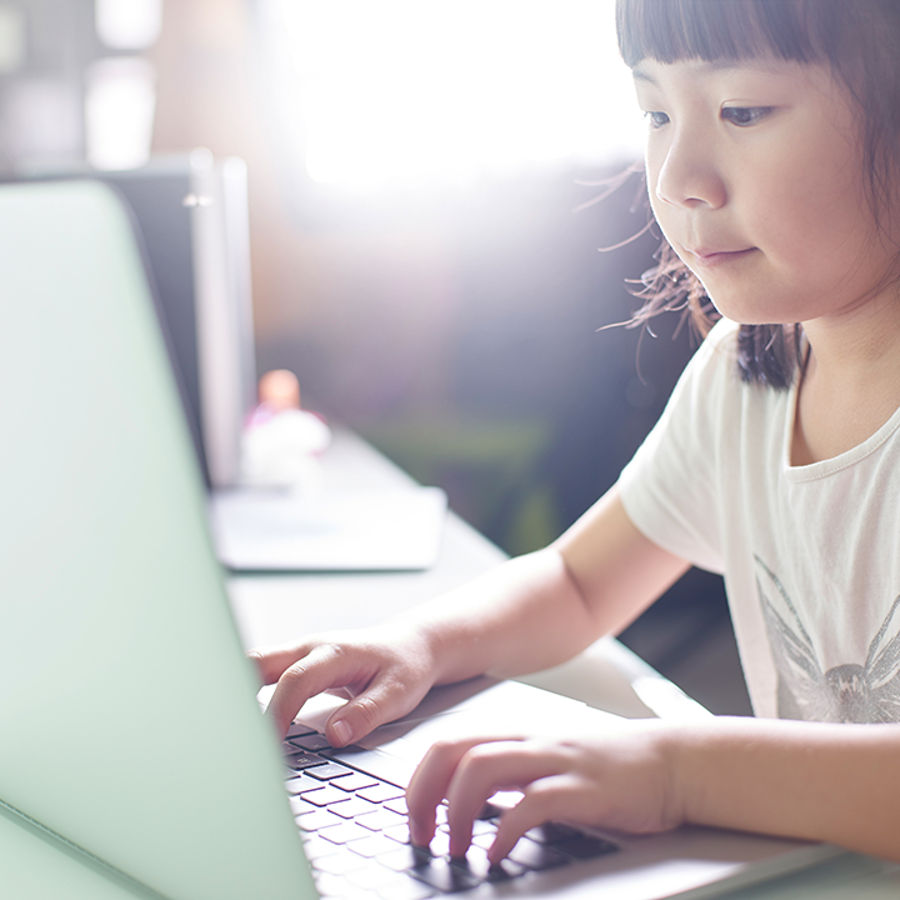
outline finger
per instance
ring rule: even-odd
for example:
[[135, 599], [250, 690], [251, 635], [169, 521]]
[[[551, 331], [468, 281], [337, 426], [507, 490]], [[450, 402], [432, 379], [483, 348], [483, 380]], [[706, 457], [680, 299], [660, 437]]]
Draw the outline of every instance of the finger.
[[380, 725], [398, 718], [409, 712], [421, 701], [428, 689], [428, 685], [420, 684], [409, 686], [399, 683], [390, 673], [380, 673], [362, 692], [351, 697], [350, 701], [333, 713], [327, 721], [325, 732], [333, 746], [343, 746], [361, 739]]
[[299, 711], [311, 697], [331, 689], [340, 688], [365, 678], [359, 663], [349, 659], [346, 654], [340, 654], [328, 645], [319, 645], [310, 650], [307, 654], [286, 668], [280, 676], [268, 708], [282, 737]]
[[412, 776], [407, 791], [407, 804], [409, 811], [409, 827], [412, 844], [426, 846], [434, 836], [436, 808], [445, 797], [453, 774], [463, 756], [474, 746], [482, 742], [495, 740], [489, 737], [474, 737], [455, 741], [440, 741], [430, 747]]
[[497, 864], [509, 854], [522, 836], [531, 829], [550, 821], [562, 818], [566, 819], [573, 818], [566, 813], [573, 799], [572, 780], [563, 775], [540, 778], [534, 781], [524, 789], [524, 795], [521, 801], [502, 815], [496, 832], [494, 841], [488, 852], [488, 858], [492, 864]]
[[333, 688], [329, 689], [325, 692], [341, 699], [348, 700], [352, 699], [355, 695], [348, 687], [341, 687], [339, 688]]
[[277, 681], [286, 669], [308, 653], [311, 648], [309, 644], [299, 644], [295, 645], [284, 645], [275, 647], [255, 648], [248, 651], [247, 656], [255, 663], [264, 684], [271, 684]]
[[[447, 792], [451, 855], [462, 856], [471, 842], [473, 823], [487, 800], [499, 790], [513, 788], [523, 789], [535, 781], [555, 772], [559, 766], [554, 754], [531, 742], [507, 739], [474, 746], [463, 756], [453, 774]], [[504, 856], [529, 826], [512, 836], [512, 828], [507, 829], [511, 841], [505, 851]]]

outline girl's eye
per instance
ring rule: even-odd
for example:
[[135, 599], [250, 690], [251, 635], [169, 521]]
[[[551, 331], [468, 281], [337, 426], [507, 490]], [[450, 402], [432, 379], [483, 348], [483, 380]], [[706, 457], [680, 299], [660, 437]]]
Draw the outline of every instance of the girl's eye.
[[666, 113], [655, 111], [645, 111], [644, 116], [649, 119], [651, 128], [656, 129], [660, 128], [669, 122], [669, 118]]
[[739, 127], [745, 127], [755, 125], [771, 113], [773, 109], [772, 107], [724, 107], [721, 112], [721, 118]]

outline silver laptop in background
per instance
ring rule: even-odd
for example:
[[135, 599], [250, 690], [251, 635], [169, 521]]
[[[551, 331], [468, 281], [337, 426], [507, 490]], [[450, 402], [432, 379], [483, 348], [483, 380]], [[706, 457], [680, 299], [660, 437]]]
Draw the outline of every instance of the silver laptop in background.
[[209, 486], [214, 545], [220, 561], [232, 569], [262, 571], [424, 569], [433, 565], [439, 555], [447, 497], [436, 488], [422, 489], [410, 482], [409, 487], [373, 492], [348, 491], [340, 484], [326, 484], [321, 493], [250, 485], [241, 459], [244, 430], [258, 399], [251, 280], [247, 169], [241, 158], [216, 159], [202, 147], [189, 154], [157, 157], [141, 169], [92, 173], [92, 177], [112, 185], [127, 200], [138, 229], [180, 382], [199, 460]]
[[240, 480], [240, 432], [256, 401], [256, 369], [251, 286], [247, 167], [241, 158], [216, 159], [203, 147], [190, 153], [156, 156], [146, 165], [136, 169], [101, 171], [88, 168], [41, 169], [25, 176], [32, 180], [90, 178], [112, 186], [125, 201], [134, 222], [178, 378], [183, 400], [199, 460], [208, 484], [217, 489], [234, 487]]
[[[0, 544], [3, 623], [0, 641], [0, 803], [4, 825], [15, 822], [102, 874], [125, 895], [191, 900], [262, 897], [313, 900], [318, 896], [284, 790], [284, 760], [268, 723], [258, 713], [256, 675], [242, 653], [208, 532], [204, 487], [128, 217], [114, 193], [97, 182], [70, 182], [0, 186]], [[813, 862], [837, 851], [831, 848], [702, 829], [684, 829], [651, 838], [618, 838], [620, 852], [500, 886], [482, 885], [472, 894], [646, 900], [692, 891], [704, 896]], [[523, 685], [499, 684], [473, 693], [467, 686], [436, 692], [411, 717], [376, 732], [357, 753], [379, 756], [393, 769], [412, 766], [433, 738], [469, 729], [467, 716], [515, 727], [514, 713], [539, 709], [585, 727], [616, 727], [614, 718]]]

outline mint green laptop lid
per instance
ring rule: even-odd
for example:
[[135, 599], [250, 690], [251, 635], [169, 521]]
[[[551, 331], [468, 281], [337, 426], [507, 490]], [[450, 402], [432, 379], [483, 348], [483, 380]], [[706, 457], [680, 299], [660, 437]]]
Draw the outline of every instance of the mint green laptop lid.
[[243, 655], [207, 532], [203, 486], [129, 218], [114, 193], [97, 183], [85, 181], [0, 186], [0, 723], [0, 802], [169, 899], [316, 897], [283, 790], [277, 740], [256, 706], [256, 675]]

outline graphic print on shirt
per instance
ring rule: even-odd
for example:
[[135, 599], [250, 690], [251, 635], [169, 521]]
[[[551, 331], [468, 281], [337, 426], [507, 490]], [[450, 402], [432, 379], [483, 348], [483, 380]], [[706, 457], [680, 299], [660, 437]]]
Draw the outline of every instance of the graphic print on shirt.
[[811, 639], [785, 589], [777, 576], [756, 556], [757, 570], [756, 580], [778, 678], [778, 715], [782, 718], [859, 723], [900, 722], [900, 595], [895, 599], [883, 623], [871, 642], [864, 664], [848, 663], [836, 666], [823, 673]]

